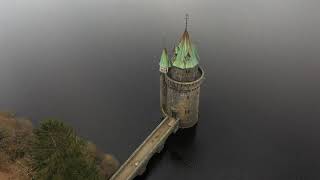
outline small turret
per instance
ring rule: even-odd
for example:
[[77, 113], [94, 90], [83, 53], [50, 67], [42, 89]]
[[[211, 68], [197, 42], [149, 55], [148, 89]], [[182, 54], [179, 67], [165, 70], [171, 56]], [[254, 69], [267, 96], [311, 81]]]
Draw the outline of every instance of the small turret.
[[164, 48], [162, 52], [162, 53], [159, 64], [160, 68], [160, 72], [165, 73], [167, 73], [169, 68], [170, 66], [171, 68], [171, 62], [169, 60], [166, 48]]
[[[159, 64], [160, 68], [159, 67], [160, 73], [160, 105], [161, 113], [165, 112], [162, 110], [166, 109], [167, 97], [167, 88], [165, 80], [165, 74], [168, 73], [170, 66], [171, 68], [171, 63], [169, 60], [166, 48], [164, 48], [162, 52]], [[162, 114], [162, 117], [165, 117], [165, 114]]]

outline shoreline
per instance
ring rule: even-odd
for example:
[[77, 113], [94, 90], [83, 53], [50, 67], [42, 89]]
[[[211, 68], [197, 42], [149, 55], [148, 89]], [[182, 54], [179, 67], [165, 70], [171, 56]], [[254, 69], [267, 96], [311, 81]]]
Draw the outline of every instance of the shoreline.
[[[33, 127], [31, 120], [25, 118], [17, 117], [15, 113], [7, 112], [0, 112], [0, 180], [31, 180], [34, 173], [31, 167], [32, 161], [31, 157], [28, 153], [33, 152], [32, 148], [30, 145], [30, 139], [35, 137], [34, 130], [37, 129]], [[83, 139], [85, 143], [85, 150], [91, 154], [92, 158], [97, 159], [96, 168], [97, 166], [98, 174], [104, 179], [109, 179], [114, 172], [119, 168], [120, 164], [118, 160], [112, 155], [104, 152], [97, 148], [95, 144], [88, 140]], [[19, 154], [22, 148], [28, 149], [27, 153], [23, 152]]]

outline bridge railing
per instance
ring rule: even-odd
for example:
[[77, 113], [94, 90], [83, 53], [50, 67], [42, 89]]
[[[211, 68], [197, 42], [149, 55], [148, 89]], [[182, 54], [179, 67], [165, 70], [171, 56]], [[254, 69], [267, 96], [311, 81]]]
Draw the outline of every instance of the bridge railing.
[[[165, 141], [169, 136], [171, 134], [177, 131], [179, 127], [179, 120], [167, 116], [163, 120], [151, 133], [123, 164], [111, 178], [110, 180], [116, 180], [133, 179], [136, 175], [140, 175], [143, 173], [150, 158], [157, 152], [159, 153], [162, 149], [164, 145]], [[162, 133], [156, 136], [155, 135], [156, 133]], [[158, 142], [154, 142], [155, 139]]]

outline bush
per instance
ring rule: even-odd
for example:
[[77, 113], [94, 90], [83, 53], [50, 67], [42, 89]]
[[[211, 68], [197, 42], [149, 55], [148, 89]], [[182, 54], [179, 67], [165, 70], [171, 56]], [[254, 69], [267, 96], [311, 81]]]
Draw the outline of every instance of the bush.
[[88, 149], [84, 140], [76, 136], [74, 130], [63, 123], [59, 121], [53, 120], [47, 120], [42, 122], [39, 128], [34, 130], [34, 141], [32, 147], [32, 152], [31, 154], [35, 171], [35, 179], [52, 180], [85, 180], [89, 179], [92, 180], [101, 179], [98, 173], [95, 163], [95, 159], [90, 158]]
[[100, 176], [104, 179], [109, 179], [116, 171], [119, 167], [119, 163], [115, 157], [109, 154], [106, 154], [104, 153], [96, 147], [96, 145], [90, 142], [88, 142], [87, 145], [87, 147], [90, 153], [90, 157], [95, 159]]
[[4, 128], [0, 128], [0, 151], [4, 151], [2, 150], [6, 147], [7, 139], [8, 137], [7, 132]]
[[105, 179], [109, 179], [116, 171], [119, 167], [119, 163], [112, 155], [108, 154], [105, 154], [100, 157], [100, 163], [98, 165], [99, 172], [101, 176]]
[[6, 115], [0, 114], [0, 170], [9, 176], [9, 179], [17, 179], [21, 180], [30, 179], [29, 174], [30, 170], [26, 164], [28, 160], [25, 155], [30, 151], [30, 142], [32, 134], [32, 125], [30, 121], [21, 119], [17, 120], [11, 115]]
[[23, 158], [28, 151], [30, 151], [30, 144], [32, 137], [32, 126], [30, 121], [26, 120], [21, 120], [10, 119], [10, 120], [5, 122], [3, 126], [7, 128], [6, 129], [2, 128], [0, 138], [3, 140], [0, 140], [0, 145], [1, 151], [6, 153], [9, 155], [10, 159], [14, 161], [15, 160], [21, 158]]

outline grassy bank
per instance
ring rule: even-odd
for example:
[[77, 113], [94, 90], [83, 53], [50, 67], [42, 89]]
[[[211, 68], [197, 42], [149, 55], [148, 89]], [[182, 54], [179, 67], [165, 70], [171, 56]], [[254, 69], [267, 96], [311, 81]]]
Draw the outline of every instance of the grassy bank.
[[65, 179], [108, 179], [116, 170], [119, 166], [118, 162], [112, 155], [104, 153], [100, 150], [92, 143], [85, 140], [77, 136], [72, 128], [59, 121], [53, 120], [47, 120], [42, 122], [38, 128], [34, 128], [30, 120], [17, 117], [11, 113], [0, 113], [0, 180], [29, 180], [33, 178], [40, 179], [64, 180]]

